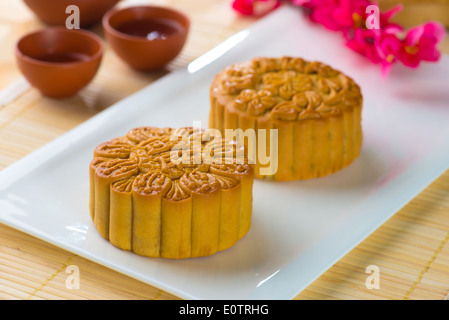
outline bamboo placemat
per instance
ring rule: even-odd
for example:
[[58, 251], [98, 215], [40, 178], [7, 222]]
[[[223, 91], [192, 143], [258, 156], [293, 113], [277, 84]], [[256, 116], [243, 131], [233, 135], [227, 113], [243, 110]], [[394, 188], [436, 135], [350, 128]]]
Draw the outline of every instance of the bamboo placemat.
[[[333, 266], [299, 295], [295, 299], [444, 299], [449, 293], [449, 170], [439, 178], [377, 230]], [[107, 107], [146, 86], [168, 72], [185, 66], [194, 59], [237, 32], [249, 26], [256, 19], [239, 17], [231, 10], [229, 0], [202, 1], [198, 0], [154, 0], [147, 3], [173, 6], [187, 13], [192, 18], [192, 29], [186, 46], [180, 56], [163, 71], [149, 74], [142, 74], [131, 71], [107, 49], [102, 67], [91, 85], [76, 97], [59, 101], [44, 98], [33, 89], [27, 89], [23, 95], [0, 108], [0, 170], [59, 136]], [[170, 294], [4, 225], [0, 224], [0, 299], [180, 299]], [[0, 0], [0, 90], [21, 78], [15, 64], [11, 50], [18, 36], [42, 26], [21, 1]], [[366, 273], [367, 267], [374, 265], [379, 269], [379, 288], [368, 289], [366, 283], [370, 274]], [[77, 266], [81, 280], [79, 288], [70, 288], [68, 266]], [[442, 49], [449, 53], [449, 44], [446, 39]], [[101, 35], [101, 28], [95, 26], [92, 30]]]
[[394, 20], [399, 23], [406, 26], [411, 27], [429, 20], [438, 20], [447, 27], [449, 27], [449, 0], [378, 0], [381, 10], [387, 10], [398, 4], [403, 4], [403, 9], [394, 16]]

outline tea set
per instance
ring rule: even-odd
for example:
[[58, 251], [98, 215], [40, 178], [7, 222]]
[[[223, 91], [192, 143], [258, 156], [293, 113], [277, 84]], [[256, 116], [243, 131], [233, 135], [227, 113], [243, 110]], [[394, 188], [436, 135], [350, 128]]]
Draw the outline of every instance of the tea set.
[[[77, 0], [24, 0], [25, 3], [38, 18], [44, 23], [45, 27], [22, 36], [16, 43], [15, 54], [18, 67], [28, 82], [45, 96], [58, 99], [73, 96], [91, 82], [100, 67], [105, 48], [105, 42], [126, 65], [139, 72], [150, 72], [164, 67], [180, 53], [186, 41], [191, 21], [185, 14], [174, 8], [148, 5], [118, 6], [119, 0]], [[89, 29], [100, 22], [104, 33], [104, 40]], [[77, 19], [79, 28], [74, 28], [72, 22]]]

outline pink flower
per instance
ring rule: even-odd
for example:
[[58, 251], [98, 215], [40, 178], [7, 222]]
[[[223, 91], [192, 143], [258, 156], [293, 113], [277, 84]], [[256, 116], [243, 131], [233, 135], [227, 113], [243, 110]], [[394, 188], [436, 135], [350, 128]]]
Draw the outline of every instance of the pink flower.
[[338, 8], [338, 0], [321, 0], [320, 6], [316, 3], [319, 1], [311, 1], [310, 5], [312, 10], [310, 15], [311, 20], [322, 25], [326, 28], [332, 30], [337, 31], [341, 29], [341, 27], [333, 18], [335, 10]]
[[418, 67], [421, 61], [429, 61], [433, 62], [438, 61], [440, 57], [440, 53], [437, 46], [445, 36], [445, 28], [440, 23], [434, 22], [428, 22], [428, 23], [418, 26], [409, 30], [404, 38], [399, 56], [399, 60], [405, 65], [414, 68]]
[[[437, 61], [441, 57], [437, 46], [445, 36], [445, 28], [440, 23], [430, 22], [409, 30], [403, 37], [404, 29], [399, 24], [394, 23], [391, 20], [396, 13], [402, 9], [402, 5], [397, 5], [388, 11], [385, 12], [379, 12], [376, 10], [367, 12], [368, 7], [376, 3], [370, 0], [288, 0], [290, 4], [302, 7], [311, 20], [324, 26], [325, 28], [341, 32], [346, 40], [346, 44], [349, 48], [368, 58], [371, 62], [382, 65], [382, 74], [386, 76], [389, 72], [393, 64], [398, 61], [402, 62], [404, 65], [414, 68], [418, 67], [421, 61]], [[233, 8], [244, 15], [262, 15], [278, 7], [282, 0], [233, 0]], [[378, 17], [371, 15], [377, 11], [379, 14]], [[378, 18], [378, 21], [371, 19]], [[371, 26], [367, 24], [371, 22]], [[379, 22], [374, 25], [374, 22]]]
[[305, 6], [309, 4], [310, 2], [310, 0], [291, 0], [291, 2], [293, 5], [300, 6]]
[[374, 29], [368, 29], [356, 28], [345, 34], [346, 40], [347, 40], [346, 45], [353, 50], [362, 55], [366, 57], [374, 63], [378, 63], [382, 61], [382, 59], [379, 55], [379, 53], [375, 45], [378, 35], [378, 30]]
[[278, 7], [279, 7], [281, 0], [234, 0], [231, 7], [241, 14], [250, 16], [251, 15], [259, 16], [267, 13], [273, 10]]
[[402, 42], [397, 36], [395, 32], [395, 28], [394, 27], [390, 29], [387, 28], [379, 32], [376, 37], [374, 45], [377, 51], [378, 56], [382, 65], [382, 74], [385, 78], [390, 71], [393, 63], [397, 61], [400, 52], [402, 47]]
[[344, 31], [362, 23], [366, 8], [371, 3], [367, 0], [311, 0], [304, 5], [311, 10], [310, 16], [312, 21], [322, 24], [325, 27], [331, 30], [338, 31]]

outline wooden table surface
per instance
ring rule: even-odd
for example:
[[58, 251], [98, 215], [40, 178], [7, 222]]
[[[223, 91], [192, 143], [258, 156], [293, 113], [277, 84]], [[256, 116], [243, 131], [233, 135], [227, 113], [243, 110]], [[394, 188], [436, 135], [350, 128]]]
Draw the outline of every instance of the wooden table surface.
[[[300, 300], [313, 299], [424, 299], [441, 300], [446, 298], [449, 292], [449, 171], [440, 177], [409, 203], [296, 297]], [[182, 53], [163, 71], [144, 74], [131, 71], [108, 49], [105, 54], [102, 67], [92, 83], [75, 97], [63, 100], [53, 100], [42, 97], [35, 89], [29, 88], [21, 96], [0, 108], [0, 170], [11, 164], [66, 132], [109, 106], [148, 85], [153, 81], [173, 70], [186, 67], [188, 63], [214, 47], [233, 34], [250, 26], [257, 19], [238, 16], [231, 9], [229, 0], [154, 0], [147, 3], [172, 6], [185, 12], [192, 20], [192, 26], [188, 41]], [[173, 295], [112, 270], [4, 225], [0, 223], [0, 299], [179, 299]], [[16, 40], [23, 34], [43, 26], [21, 1], [0, 0], [0, 91], [21, 77], [14, 61], [12, 49]], [[367, 268], [371, 265], [378, 266], [380, 273], [380, 288], [367, 289]], [[68, 265], [78, 266], [80, 276], [80, 288], [67, 287]], [[448, 39], [441, 45], [444, 52], [449, 53]], [[101, 27], [95, 26], [91, 30], [102, 36]]]

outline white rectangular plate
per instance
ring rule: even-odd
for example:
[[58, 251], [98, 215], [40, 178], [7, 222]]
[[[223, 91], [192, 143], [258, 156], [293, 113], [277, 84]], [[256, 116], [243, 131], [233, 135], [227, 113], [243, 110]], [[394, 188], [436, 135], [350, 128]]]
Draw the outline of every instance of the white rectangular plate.
[[[190, 64], [188, 68], [171, 74], [97, 115], [59, 138], [0, 172], [0, 221], [8, 225], [185, 299], [292, 299], [447, 169], [449, 165], [449, 61], [445, 55], [438, 64], [426, 64], [416, 71], [397, 66], [386, 81], [381, 78], [379, 69], [345, 47], [340, 36], [308, 22], [296, 8], [280, 8], [247, 30], [242, 31]], [[247, 235], [233, 247], [210, 257], [175, 261], [142, 257], [117, 249], [101, 238], [91, 222], [88, 207], [88, 166], [95, 146], [140, 125], [177, 127], [193, 125], [193, 121], [200, 121], [206, 127], [209, 109], [208, 90], [213, 76], [227, 66], [235, 62], [248, 60], [256, 56], [279, 56], [284, 55], [300, 56], [306, 59], [323, 61], [353, 77], [361, 86], [365, 101], [363, 113], [364, 144], [361, 155], [352, 165], [328, 177], [306, 181], [280, 183], [256, 181], [254, 187], [254, 207], [252, 227]]]

